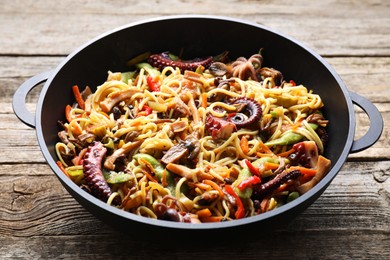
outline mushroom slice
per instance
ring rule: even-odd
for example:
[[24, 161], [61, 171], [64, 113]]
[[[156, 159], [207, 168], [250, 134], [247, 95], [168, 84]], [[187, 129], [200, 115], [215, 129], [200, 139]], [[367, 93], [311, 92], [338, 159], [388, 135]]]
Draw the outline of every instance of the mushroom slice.
[[191, 160], [194, 159], [199, 152], [200, 147], [199, 140], [191, 136], [184, 140], [180, 141], [180, 142], [169, 149], [166, 154], [162, 157], [161, 161], [166, 164], [177, 162], [184, 158], [187, 158]]
[[127, 143], [117, 150], [111, 155], [107, 157], [104, 163], [104, 168], [108, 169], [109, 170], [114, 170], [115, 168], [115, 161], [121, 156], [125, 154], [127, 154], [132, 150], [138, 147], [142, 144], [143, 140], [139, 140], [137, 141]]

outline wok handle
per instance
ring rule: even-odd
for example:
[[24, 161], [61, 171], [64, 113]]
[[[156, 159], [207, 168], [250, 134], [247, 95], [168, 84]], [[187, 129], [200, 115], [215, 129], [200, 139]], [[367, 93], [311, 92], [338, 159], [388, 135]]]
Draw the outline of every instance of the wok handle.
[[26, 104], [26, 98], [30, 91], [40, 84], [48, 79], [52, 73], [52, 71], [47, 71], [32, 77], [24, 82], [16, 91], [14, 94], [13, 99], [12, 105], [14, 112], [19, 119], [25, 124], [30, 127], [35, 128], [35, 115], [28, 111]]
[[349, 93], [353, 103], [361, 108], [367, 115], [369, 117], [370, 123], [369, 129], [366, 134], [357, 140], [353, 142], [350, 152], [355, 153], [363, 150], [373, 145], [381, 136], [384, 125], [382, 116], [380, 112], [375, 105], [365, 98], [355, 93], [350, 91]]

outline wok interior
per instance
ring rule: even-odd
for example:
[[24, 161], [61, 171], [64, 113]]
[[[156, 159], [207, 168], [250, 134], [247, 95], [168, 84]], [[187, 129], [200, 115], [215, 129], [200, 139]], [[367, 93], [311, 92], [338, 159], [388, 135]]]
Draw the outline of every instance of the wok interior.
[[189, 58], [216, 55], [228, 50], [232, 59], [242, 55], [248, 57], [263, 48], [264, 66], [272, 67], [281, 71], [286, 80], [293, 79], [297, 84], [302, 84], [320, 95], [326, 105], [324, 111], [326, 117], [330, 122], [328, 129], [330, 139], [325, 156], [329, 158], [334, 165], [342, 154], [347, 141], [350, 136], [350, 113], [345, 95], [339, 82], [324, 64], [309, 52], [289, 39], [259, 27], [225, 20], [206, 18], [181, 18], [180, 21], [173, 19], [154, 21], [126, 28], [120, 29], [86, 45], [69, 56], [59, 68], [58, 72], [47, 87], [42, 103], [41, 120], [42, 134], [47, 148], [54, 161], [57, 161], [54, 147], [57, 141], [57, 120], [64, 120], [64, 107], [73, 102], [71, 87], [76, 84], [82, 89], [87, 85], [94, 89], [105, 81], [108, 71], [124, 71], [129, 70], [125, 64], [130, 58], [147, 51], [154, 53], [168, 51], [179, 53], [183, 49], [184, 57]]

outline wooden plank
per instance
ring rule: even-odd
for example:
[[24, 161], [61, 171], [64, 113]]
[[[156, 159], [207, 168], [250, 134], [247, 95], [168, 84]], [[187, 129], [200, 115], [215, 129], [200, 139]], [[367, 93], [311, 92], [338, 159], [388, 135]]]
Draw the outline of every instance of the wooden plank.
[[[389, 126], [385, 123], [390, 121], [390, 116], [389, 112], [390, 106], [387, 105], [390, 103], [377, 103], [375, 104], [381, 113], [384, 121], [384, 128], [381, 136], [379, 140], [371, 147], [367, 149], [357, 153], [350, 154], [348, 159], [359, 160], [376, 157], [375, 155], [382, 159], [390, 159], [390, 152], [388, 148], [389, 146], [389, 138], [390, 132]], [[360, 138], [368, 131], [370, 123], [368, 116], [359, 108], [355, 106], [355, 120], [356, 124], [355, 129], [355, 140]]]
[[[83, 1], [82, 3], [76, 0], [66, 0], [59, 3], [54, 3], [43, 0], [37, 0], [26, 5], [22, 10], [18, 1], [11, 2], [1, 8], [0, 13], [19, 13], [32, 14], [39, 13], [49, 15], [54, 13], [77, 14], [84, 14], [86, 13], [100, 15], [104, 9], [104, 13], [122, 15], [137, 14], [141, 15], [154, 14], [165, 14], [186, 13], [189, 11], [196, 13], [209, 13], [213, 10], [221, 14], [252, 14], [256, 13], [261, 14], [267, 14], [271, 12], [276, 16], [299, 13], [304, 15], [349, 18], [345, 16], [345, 10], [349, 10], [352, 16], [358, 13], [363, 13], [368, 17], [375, 17], [375, 14], [382, 15], [387, 14], [386, 9], [390, 7], [389, 3], [384, 0], [369, 0], [357, 2], [353, 0], [346, 0], [342, 1], [332, 0], [324, 0], [319, 3], [306, 0], [295, 0], [293, 6], [289, 0], [277, 0], [259, 1], [251, 0], [247, 1], [227, 0], [223, 4], [212, 0], [199, 0], [195, 2], [179, 0], [168, 0], [163, 3], [156, 1], [134, 1], [130, 4], [123, 0], [116, 1], [115, 3], [109, 0], [102, 0], [97, 3], [92, 0]], [[73, 6], [72, 11], [67, 7]]]
[[[287, 1], [269, 1], [261, 3], [254, 1], [237, 1], [221, 2], [209, 0], [198, 1], [196, 4], [192, 2], [176, 0], [149, 3], [144, 2], [130, 4], [106, 1], [86, 4], [74, 0], [72, 1], [63, 1], [59, 4], [46, 1], [36, 1], [27, 8], [20, 8], [18, 2], [13, 2], [2, 7], [0, 19], [0, 29], [3, 39], [0, 44], [0, 50], [1, 54], [18, 55], [35, 55], [39, 54], [66, 55], [82, 44], [105, 32], [126, 24], [148, 18], [165, 15], [196, 14], [209, 14], [211, 10], [215, 10], [218, 14], [247, 20], [265, 25], [290, 35], [310, 46], [321, 54], [332, 55], [356, 55], [363, 56], [370, 55], [381, 56], [390, 56], [390, 19], [388, 15], [390, 7], [387, 1], [366, 1], [357, 3], [353, 1], [322, 1], [320, 5], [311, 1], [300, 1], [292, 5]], [[68, 6], [73, 6], [71, 13]], [[34, 26], [25, 26], [32, 23]]]
[[[7, 147], [8, 146], [2, 147], [2, 148], [0, 152], [0, 165], [10, 163], [21, 163], [25, 162], [34, 163], [44, 163], [46, 162], [43, 156], [39, 147], [40, 146], [34, 145], [36, 146], [29, 146]], [[30, 171], [29, 167], [24, 171]]]
[[[21, 56], [0, 56], [0, 79], [2, 79], [4, 84], [5, 84], [9, 81], [8, 85], [12, 85], [15, 84], [20, 85], [20, 80], [29, 78], [43, 72], [54, 69], [65, 59], [65, 56], [54, 57], [46, 56], [41, 56], [28, 56], [27, 57]], [[11, 80], [18, 80], [18, 82], [14, 82]]]
[[[44, 163], [46, 162], [40, 163], [36, 163], [33, 162], [25, 164], [21, 163], [19, 164], [5, 163], [1, 164], [0, 171], [0, 175], [8, 176], [12, 176], [13, 178], [27, 176], [27, 178], [30, 176], [36, 177], [49, 176], [51, 177], [55, 175], [54, 174], [51, 170], [48, 164]], [[28, 171], [25, 170], [28, 169]], [[57, 180], [52, 180], [55, 181]]]
[[[364, 57], [360, 58], [350, 57], [341, 57], [333, 58], [327, 57], [326, 60], [336, 71], [341, 77], [348, 89], [366, 97], [373, 102], [388, 102], [390, 99], [390, 86], [388, 81], [383, 80], [390, 77], [390, 57]], [[22, 83], [29, 78], [40, 73], [53, 69], [58, 66], [65, 57], [47, 57], [43, 56], [33, 57], [20, 57], [0, 56], [0, 84], [3, 88], [0, 88], [0, 103], [7, 102], [11, 103], [13, 94]], [[40, 87], [36, 87], [28, 96], [28, 102], [34, 102], [40, 93]], [[0, 108], [0, 112], [5, 108]]]
[[202, 242], [180, 246], [173, 244], [171, 246], [161, 245], [159, 241], [152, 239], [147, 242], [136, 241], [125, 235], [113, 232], [108, 235], [100, 235], [50, 236], [25, 238], [21, 237], [0, 238], [1, 248], [0, 256], [4, 258], [41, 259], [78, 259], [82, 258], [105, 259], [117, 258], [122, 259], [191, 259], [195, 258], [200, 259], [258, 259], [259, 257], [267, 259], [291, 259], [292, 254], [295, 259], [337, 259], [341, 258], [346, 259], [388, 259], [390, 255], [388, 247], [388, 234], [370, 230], [362, 231], [347, 231], [342, 230], [329, 232], [315, 231], [300, 232], [293, 235], [289, 231], [258, 234], [262, 231], [247, 235], [253, 237], [248, 241], [233, 236], [228, 251], [226, 245], [206, 244]]
[[[225, 257], [235, 254], [242, 257], [250, 257], [254, 255], [286, 257], [293, 252], [295, 257], [304, 258], [317, 255], [319, 247], [324, 250], [322, 257], [330, 259], [338, 255], [358, 258], [362, 256], [377, 259], [390, 255], [388, 244], [390, 217], [390, 184], [389, 179], [390, 161], [353, 163], [346, 164], [322, 196], [311, 206], [296, 218], [285, 228], [277, 228], [270, 233], [260, 231], [255, 234], [248, 234], [251, 238], [247, 240], [232, 238], [232, 243], [238, 246], [227, 252], [222, 245], [207, 246], [201, 243], [172, 249], [161, 246], [158, 242], [137, 240], [121, 233], [98, 220], [79, 205], [64, 189], [53, 175], [41, 173], [51, 170], [42, 165], [21, 165], [12, 172], [5, 172], [4, 167], [0, 168], [0, 189], [2, 190], [0, 216], [1, 245], [0, 258], [16, 256], [21, 257], [25, 256], [45, 258], [66, 257], [87, 257], [98, 253], [101, 257], [116, 256], [126, 256], [128, 252], [122, 248], [132, 250], [131, 256], [139, 257], [152, 256], [156, 251], [165, 250], [165, 256], [186, 256], [188, 252], [211, 257]], [[23, 172], [26, 167], [36, 168], [36, 174], [27, 175]], [[347, 250], [339, 245], [349, 246]], [[274, 243], [275, 239], [284, 243]], [[80, 247], [84, 250], [74, 249]]]
[[[52, 235], [52, 230], [44, 228], [53, 225], [58, 226], [57, 235], [68, 235], [91, 231], [86, 228], [85, 230], [73, 230], [59, 226], [64, 223], [75, 224], [71, 222], [89, 222], [96, 225], [96, 219], [92, 218], [67, 192], [47, 166], [36, 164], [27, 164], [14, 167], [10, 166], [2, 167], [0, 171], [0, 186], [3, 195], [0, 199], [2, 206], [0, 218], [0, 224], [3, 235], [12, 235], [28, 237], [34, 235]], [[290, 225], [290, 230], [316, 230], [320, 229], [331, 230], [336, 230], [340, 228], [355, 230], [365, 230], [369, 228], [378, 230], [389, 231], [390, 217], [390, 184], [389, 179], [390, 161], [360, 163], [348, 162], [339, 173], [322, 196]], [[26, 167], [33, 169], [26, 173]]]
[[351, 57], [347, 58], [343, 57], [341, 58], [326, 58], [327, 62], [336, 70], [349, 90], [353, 91], [367, 98], [373, 102], [389, 102], [390, 92], [390, 83], [386, 79], [390, 77], [390, 57], [385, 57], [381, 58], [377, 57], [359, 57], [361, 58]]
[[[327, 259], [390, 259], [390, 155], [389, 151], [390, 87], [387, 80], [390, 76], [390, 0], [324, 0], [320, 1], [298, 0], [292, 2], [288, 0], [247, 1], [229, 0], [224, 1], [204, 0], [191, 1], [181, 0], [151, 1], [69, 0], [57, 1], [37, 0], [33, 1], [10, 1], [0, 6], [0, 140], [0, 259], [11, 258], [35, 259], [78, 258], [184, 259], [201, 258], [212, 259], [241, 258], [300, 259], [316, 258]], [[56, 67], [72, 50], [102, 33], [131, 22], [163, 15], [188, 14], [207, 14], [211, 13], [239, 18], [265, 25], [294, 37], [321, 54], [334, 67], [350, 90], [368, 98], [379, 108], [385, 121], [383, 136], [373, 147], [362, 152], [350, 155], [348, 161], [321, 197], [306, 210], [288, 224], [284, 223], [270, 232], [258, 230], [249, 233], [244, 237], [231, 236], [232, 240], [228, 244], [208, 243], [201, 240], [181, 247], [172, 243], [169, 247], [152, 238], [147, 241], [138, 240], [131, 230], [121, 233], [95, 218], [75, 201], [62, 186], [43, 158], [37, 143], [35, 130], [24, 125], [13, 114], [11, 105], [13, 93], [23, 81], [36, 74]], [[369, 125], [367, 116], [356, 107], [356, 138], [364, 134]], [[28, 109], [33, 112], [40, 90], [39, 86], [27, 97]], [[187, 234], [183, 241], [192, 235]]]

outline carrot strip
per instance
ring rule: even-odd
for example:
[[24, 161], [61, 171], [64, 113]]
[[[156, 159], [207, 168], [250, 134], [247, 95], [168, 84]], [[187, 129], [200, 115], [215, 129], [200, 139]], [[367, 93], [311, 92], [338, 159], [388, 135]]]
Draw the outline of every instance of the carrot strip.
[[205, 209], [198, 210], [196, 213], [198, 216], [198, 217], [202, 218], [200, 217], [210, 217], [212, 215], [211, 211], [207, 208], [203, 208]]
[[78, 86], [76, 85], [75, 84], [72, 88], [73, 93], [78, 104], [80, 108], [84, 110], [85, 108], [85, 103], [83, 99]]
[[164, 170], [161, 177], [161, 182], [163, 186], [163, 187], [167, 187], [168, 186], [167, 177], [167, 172], [168, 171]]
[[70, 179], [70, 177], [63, 165], [61, 161], [57, 161], [56, 163], [57, 165], [64, 174]]
[[282, 157], [287, 157], [288, 156], [296, 150], [292, 148], [292, 149], [289, 150], [281, 153], [277, 154], [278, 158], [279, 156]]
[[312, 169], [300, 166], [293, 166], [289, 168], [292, 170], [299, 170], [302, 174], [307, 175], [312, 177], [316, 175], [317, 171], [316, 169]]
[[72, 133], [78, 136], [78, 135], [82, 134], [82, 130], [83, 131], [80, 125], [76, 122], [72, 122], [70, 125], [70, 129], [68, 130], [72, 131]]
[[313, 180], [313, 176], [307, 175], [301, 175], [300, 177], [299, 175], [299, 180], [300, 184], [306, 183], [307, 182], [311, 180], [312, 178]]
[[140, 158], [139, 160], [142, 164], [146, 165], [146, 170], [141, 171], [145, 174], [145, 175], [150, 181], [158, 183], [158, 181], [153, 177], [149, 171], [154, 171], [154, 169], [152, 165], [147, 161], [144, 159]]
[[279, 164], [275, 163], [268, 162], [264, 162], [263, 167], [265, 170], [274, 170], [278, 168], [279, 168]]
[[241, 149], [242, 150], [244, 154], [248, 154], [249, 150], [248, 139], [244, 136], [243, 136], [240, 141], [240, 145]]
[[270, 154], [266, 153], [262, 153], [258, 152], [257, 151], [256, 156], [260, 158], [265, 157], [270, 157]]
[[273, 153], [269, 148], [269, 147], [265, 145], [262, 141], [259, 141], [259, 144], [261, 148], [264, 152], [269, 154], [273, 154]]
[[70, 123], [72, 119], [71, 119], [70, 115], [72, 107], [69, 105], [68, 104], [65, 108], [65, 115], [68, 122]]
[[287, 189], [290, 185], [290, 183], [288, 182], [283, 184], [276, 190], [276, 193], [282, 192], [286, 190], [287, 190]]
[[203, 183], [195, 183], [194, 185], [199, 188], [203, 190], [208, 190], [212, 187], [210, 185]]
[[207, 184], [214, 188], [214, 189], [218, 191], [220, 198], [223, 198], [224, 196], [224, 194], [222, 190], [219, 185], [214, 182], [214, 181], [209, 180], [205, 179], [207, 180], [203, 180], [203, 183]]
[[201, 98], [202, 100], [201, 105], [203, 108], [207, 108], [207, 104], [208, 106], [207, 101], [207, 93], [202, 93]]
[[143, 172], [149, 180], [153, 182], [158, 183], [158, 182], [149, 172], [145, 170], [144, 172], [143, 170]]

